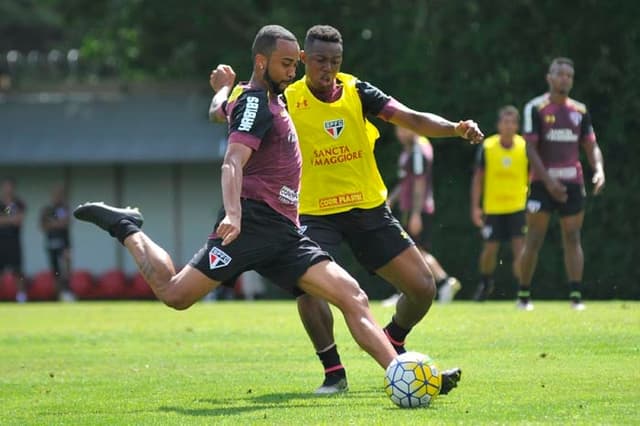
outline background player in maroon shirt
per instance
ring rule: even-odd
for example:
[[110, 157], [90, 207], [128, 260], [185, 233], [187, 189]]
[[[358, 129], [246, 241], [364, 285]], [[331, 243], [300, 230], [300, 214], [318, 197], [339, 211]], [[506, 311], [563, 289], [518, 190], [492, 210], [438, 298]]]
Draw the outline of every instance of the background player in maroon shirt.
[[308, 293], [328, 301], [340, 309], [355, 340], [385, 369], [395, 357], [396, 352], [371, 313], [366, 295], [355, 280], [313, 241], [298, 232], [297, 198], [300, 182], [301, 157], [295, 129], [279, 95], [294, 77], [299, 56], [299, 46], [294, 36], [283, 27], [270, 25], [258, 31], [253, 48], [254, 66], [251, 80], [235, 87], [230, 96], [227, 111], [229, 126], [229, 142], [222, 167], [223, 208], [205, 247], [196, 254], [189, 264], [177, 273], [169, 255], [140, 230], [143, 221], [140, 213], [133, 209], [119, 209], [99, 203], [88, 203], [78, 207], [73, 213], [78, 219], [91, 222], [104, 229], [123, 243], [136, 262], [140, 271], [159, 299], [174, 309], [186, 309], [221, 284], [234, 281], [245, 270], [255, 270], [294, 295]]
[[[461, 284], [458, 279], [449, 275], [432, 253], [433, 218], [435, 211], [433, 180], [433, 172], [434, 150], [429, 140], [406, 128], [395, 126], [396, 137], [404, 148], [398, 159], [398, 173], [399, 181], [388, 197], [388, 203], [391, 208], [398, 201], [401, 224], [413, 239], [433, 273], [438, 291], [438, 300], [442, 303], [448, 303], [452, 301], [455, 295], [461, 288]], [[382, 302], [383, 306], [394, 306], [401, 293], [397, 293]]]
[[543, 244], [551, 213], [557, 211], [560, 217], [565, 265], [569, 283], [572, 308], [579, 310], [584, 309], [581, 292], [584, 261], [580, 235], [584, 217], [584, 199], [586, 195], [584, 187], [582, 168], [579, 158], [579, 146], [583, 148], [593, 171], [594, 195], [602, 190], [605, 180], [602, 154], [597, 143], [590, 116], [585, 105], [568, 97], [573, 84], [574, 74], [574, 64], [569, 58], [557, 58], [552, 61], [547, 76], [549, 92], [533, 99], [525, 105], [523, 132], [527, 145], [527, 152], [532, 169], [530, 191], [527, 206], [527, 221], [528, 231], [520, 260], [520, 282], [518, 307], [525, 310], [532, 310], [533, 306], [530, 300], [530, 288], [540, 249]]

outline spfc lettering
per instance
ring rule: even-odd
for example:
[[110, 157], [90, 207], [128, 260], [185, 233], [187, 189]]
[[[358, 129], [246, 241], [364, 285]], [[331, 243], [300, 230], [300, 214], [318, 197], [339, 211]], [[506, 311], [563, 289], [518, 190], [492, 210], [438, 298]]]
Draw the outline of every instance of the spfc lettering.
[[336, 139], [340, 136], [343, 131], [344, 127], [344, 119], [337, 119], [335, 120], [329, 120], [324, 122], [324, 126], [325, 130], [332, 138]]
[[209, 257], [210, 269], [216, 269], [227, 266], [231, 262], [232, 258], [226, 253], [217, 247], [213, 246], [209, 253]]

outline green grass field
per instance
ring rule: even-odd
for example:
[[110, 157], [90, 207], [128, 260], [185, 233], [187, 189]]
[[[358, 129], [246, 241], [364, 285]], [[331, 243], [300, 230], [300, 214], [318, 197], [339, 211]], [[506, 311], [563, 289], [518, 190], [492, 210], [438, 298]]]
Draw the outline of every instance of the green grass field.
[[[351, 339], [340, 314], [336, 314], [336, 338], [349, 376], [350, 392], [334, 397], [315, 397], [309, 394], [321, 382], [322, 370], [298, 319], [294, 301], [200, 303], [187, 311], [175, 312], [156, 302], [0, 305], [0, 424], [109, 424], [291, 424], [472, 424], [523, 423], [560, 424], [640, 424], [640, 302], [590, 302], [585, 312], [573, 312], [565, 302], [537, 302], [535, 312], [517, 312], [512, 303], [500, 303], [435, 305], [426, 320], [409, 336], [408, 348], [430, 354], [441, 368], [460, 366], [463, 370], [462, 382], [450, 395], [436, 398], [428, 409], [404, 410], [395, 407], [382, 390], [383, 372]], [[375, 315], [384, 325], [392, 312], [373, 301]]]

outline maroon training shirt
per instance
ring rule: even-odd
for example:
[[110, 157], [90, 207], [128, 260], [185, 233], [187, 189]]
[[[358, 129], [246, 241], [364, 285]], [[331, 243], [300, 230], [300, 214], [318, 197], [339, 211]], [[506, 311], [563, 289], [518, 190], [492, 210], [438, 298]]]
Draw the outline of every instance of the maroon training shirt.
[[[551, 103], [548, 92], [532, 100], [526, 104], [524, 111], [523, 135], [527, 142], [535, 147], [546, 169], [551, 176], [565, 183], [576, 183], [583, 184], [583, 173], [581, 164], [579, 160], [579, 145], [589, 145], [595, 143], [596, 139], [590, 115], [585, 105], [575, 100], [569, 98], [562, 104]], [[531, 181], [538, 181], [542, 179], [532, 170]]]

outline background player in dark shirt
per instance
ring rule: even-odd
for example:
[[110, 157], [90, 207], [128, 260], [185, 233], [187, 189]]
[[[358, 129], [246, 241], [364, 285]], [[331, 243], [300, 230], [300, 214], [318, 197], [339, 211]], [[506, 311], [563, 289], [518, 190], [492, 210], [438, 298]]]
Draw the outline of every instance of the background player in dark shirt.
[[527, 224], [528, 230], [520, 260], [520, 283], [518, 307], [525, 310], [533, 309], [530, 299], [530, 288], [538, 257], [538, 253], [543, 243], [552, 211], [557, 211], [560, 217], [565, 265], [569, 283], [572, 307], [577, 310], [585, 309], [581, 295], [584, 262], [581, 241], [581, 232], [584, 216], [584, 203], [585, 193], [582, 168], [579, 158], [579, 146], [583, 148], [594, 172], [592, 180], [594, 194], [599, 194], [605, 183], [602, 153], [597, 143], [590, 116], [585, 105], [568, 97], [574, 80], [574, 64], [569, 58], [557, 58], [552, 61], [547, 76], [549, 92], [532, 100], [525, 106], [524, 115], [523, 135], [527, 141], [527, 152], [532, 172], [529, 199], [527, 203]]
[[70, 216], [69, 207], [67, 203], [66, 191], [64, 185], [58, 185], [53, 190], [51, 196], [51, 203], [42, 208], [40, 219], [40, 225], [45, 237], [45, 247], [49, 259], [51, 270], [55, 275], [58, 294], [60, 300], [70, 302], [76, 300], [69, 287], [69, 277], [71, 269], [71, 258], [69, 224]]
[[21, 303], [26, 301], [27, 297], [24, 279], [22, 273], [22, 258], [21, 229], [24, 218], [26, 207], [23, 201], [16, 195], [15, 190], [16, 183], [13, 178], [8, 177], [3, 179], [1, 184], [0, 205], [0, 275], [6, 272], [13, 274], [17, 281], [18, 292], [15, 300]]
[[250, 81], [236, 86], [230, 94], [227, 119], [229, 123], [229, 142], [223, 163], [221, 179], [223, 206], [208, 242], [181, 271], [177, 272], [168, 254], [140, 230], [142, 219], [140, 213], [132, 209], [118, 209], [98, 203], [88, 203], [77, 208], [73, 213], [78, 219], [91, 222], [108, 231], [124, 244], [136, 262], [140, 271], [159, 299], [175, 309], [186, 309], [222, 283], [232, 281], [245, 270], [255, 270], [294, 294], [306, 292], [325, 299], [340, 309], [355, 340], [385, 369], [397, 355], [369, 310], [367, 297], [355, 280], [315, 243], [298, 232], [297, 200], [300, 181], [301, 158], [295, 129], [279, 95], [294, 77], [299, 56], [299, 48], [295, 37], [283, 27], [270, 25], [259, 30], [253, 45], [254, 71]]

